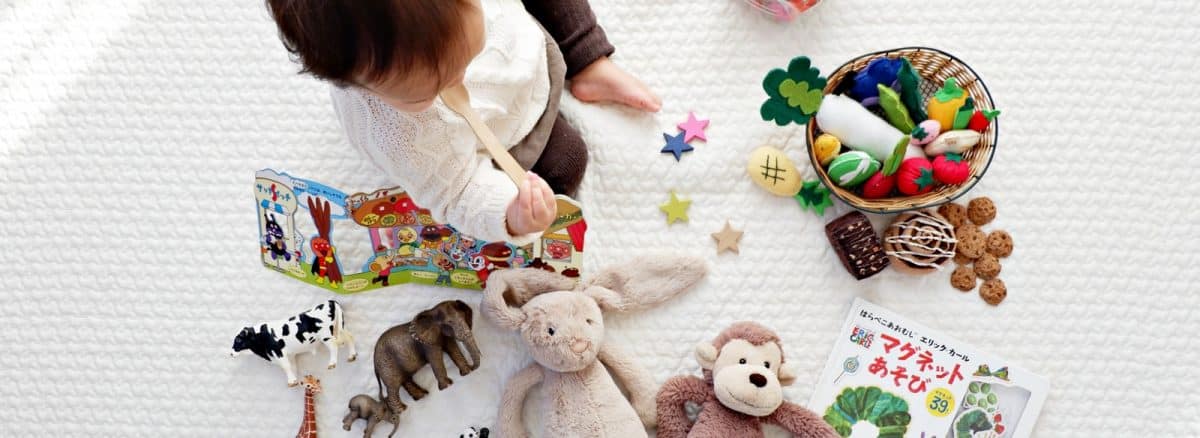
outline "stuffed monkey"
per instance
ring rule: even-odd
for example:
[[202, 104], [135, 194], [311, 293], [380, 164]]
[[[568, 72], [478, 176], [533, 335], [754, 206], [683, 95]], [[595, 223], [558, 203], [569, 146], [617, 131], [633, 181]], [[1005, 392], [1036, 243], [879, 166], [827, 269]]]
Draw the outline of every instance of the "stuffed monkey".
[[[696, 357], [702, 368], [704, 378], [693, 376], [676, 376], [668, 380], [657, 395], [658, 438], [708, 437], [739, 438], [763, 438], [763, 423], [775, 424], [802, 438], [838, 438], [836, 432], [815, 413], [799, 405], [783, 400], [782, 386], [791, 384], [795, 380], [791, 370], [785, 367], [781, 341], [772, 330], [752, 322], [738, 322], [727, 328], [710, 343], [701, 343], [696, 349]], [[702, 407], [695, 424], [690, 424], [685, 410], [687, 401]]]

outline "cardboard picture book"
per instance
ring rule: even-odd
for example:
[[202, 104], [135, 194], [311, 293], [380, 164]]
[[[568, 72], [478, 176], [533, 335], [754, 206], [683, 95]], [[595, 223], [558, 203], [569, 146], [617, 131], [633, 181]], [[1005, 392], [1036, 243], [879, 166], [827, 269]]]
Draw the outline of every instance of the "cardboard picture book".
[[999, 358], [862, 299], [856, 299], [840, 332], [808, 407], [819, 413], [842, 437], [921, 438], [1021, 438], [1030, 436], [1049, 389], [1048, 380]]
[[580, 276], [587, 224], [578, 203], [562, 195], [557, 196], [558, 217], [539, 239], [529, 245], [518, 247], [505, 242], [487, 242], [457, 232], [452, 225], [437, 223], [428, 210], [421, 208], [399, 186], [350, 194], [317, 182], [266, 169], [256, 172], [254, 187], [257, 210], [261, 262], [266, 267], [301, 281], [341, 294], [358, 293], [406, 283], [426, 284], [477, 290], [482, 288], [491, 272], [501, 269], [528, 267], [544, 269], [570, 277]]

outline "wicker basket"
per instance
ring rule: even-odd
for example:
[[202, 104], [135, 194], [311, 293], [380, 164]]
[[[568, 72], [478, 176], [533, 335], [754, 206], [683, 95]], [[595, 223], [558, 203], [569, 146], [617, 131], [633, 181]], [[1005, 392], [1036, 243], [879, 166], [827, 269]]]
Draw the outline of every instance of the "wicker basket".
[[[983, 134], [980, 143], [962, 155], [970, 165], [971, 175], [963, 184], [950, 186], [942, 185], [923, 195], [880, 199], [864, 199], [852, 190], [835, 185], [817, 159], [812, 145], [816, 137], [822, 133], [814, 117], [808, 122], [806, 135], [810, 160], [821, 180], [830, 190], [833, 195], [855, 208], [864, 212], [889, 214], [935, 206], [950, 202], [968, 192], [983, 176], [987, 170], [996, 147], [998, 132], [998, 120], [994, 120]], [[958, 83], [974, 100], [977, 109], [994, 109], [994, 104], [987, 87], [971, 68], [954, 56], [932, 48], [910, 47], [872, 53], [857, 58], [843, 65], [828, 76], [824, 94], [836, 94], [846, 92], [855, 73], [865, 68], [870, 61], [882, 57], [892, 58], [907, 57], [922, 79], [922, 96], [927, 99], [935, 93], [946, 78], [955, 77]]]

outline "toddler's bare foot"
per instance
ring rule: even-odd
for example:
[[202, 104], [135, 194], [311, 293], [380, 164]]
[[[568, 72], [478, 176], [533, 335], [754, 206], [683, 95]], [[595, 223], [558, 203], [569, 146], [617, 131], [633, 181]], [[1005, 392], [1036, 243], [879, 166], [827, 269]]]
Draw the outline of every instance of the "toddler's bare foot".
[[606, 57], [601, 57], [573, 77], [571, 85], [571, 93], [577, 98], [586, 102], [612, 102], [621, 104], [645, 111], [656, 112], [661, 109], [661, 99], [652, 92], [639, 80], [623, 70]]

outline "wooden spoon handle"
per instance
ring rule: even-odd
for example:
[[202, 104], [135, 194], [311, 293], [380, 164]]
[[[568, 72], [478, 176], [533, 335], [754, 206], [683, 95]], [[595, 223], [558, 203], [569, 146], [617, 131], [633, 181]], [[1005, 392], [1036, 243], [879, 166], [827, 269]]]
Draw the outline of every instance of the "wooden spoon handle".
[[463, 117], [478, 138], [484, 145], [488, 152], [499, 166], [519, 188], [526, 176], [526, 172], [509, 152], [501, 144], [493, 132], [483, 122], [470, 105], [470, 96], [462, 84], [441, 91], [441, 97], [446, 106]]

